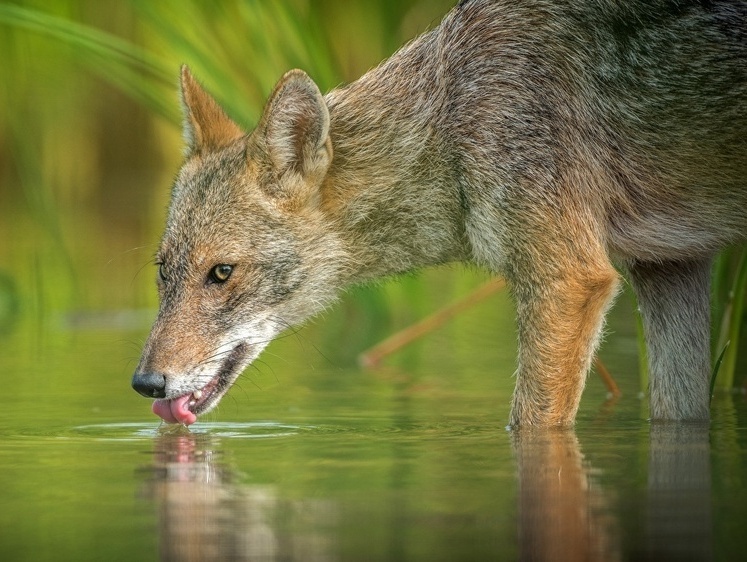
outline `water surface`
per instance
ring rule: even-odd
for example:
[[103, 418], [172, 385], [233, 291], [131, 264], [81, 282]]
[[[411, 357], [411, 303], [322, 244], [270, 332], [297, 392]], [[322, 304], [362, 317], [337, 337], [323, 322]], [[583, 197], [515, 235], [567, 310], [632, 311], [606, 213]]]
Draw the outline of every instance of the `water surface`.
[[711, 560], [741, 559], [746, 518], [747, 406], [742, 395], [716, 397], [712, 424], [650, 424], [637, 393], [634, 346], [624, 314], [611, 325], [615, 333], [602, 352], [625, 394], [615, 403], [608, 403], [601, 383], [592, 374], [575, 430], [510, 432], [505, 428], [512, 385], [510, 344], [495, 350], [478, 320], [488, 312], [475, 311], [457, 328], [472, 339], [473, 351], [447, 327], [375, 371], [361, 371], [336, 358], [324, 330], [338, 322], [336, 317], [273, 345], [259, 367], [248, 370], [217, 411], [188, 429], [162, 426], [149, 412], [149, 402], [128, 389], [130, 373], [147, 326], [133, 330], [52, 328], [32, 346], [25, 337], [0, 358], [8, 393], [0, 419], [0, 549], [5, 560]]
[[[614, 310], [600, 354], [624, 393], [614, 404], [596, 375], [590, 377], [575, 430], [513, 433], [506, 431], [516, 351], [513, 309], [505, 293], [495, 295], [369, 372], [355, 367], [359, 352], [485, 282], [486, 274], [454, 267], [406, 277], [394, 283], [355, 291], [321, 319], [271, 345], [214, 412], [188, 430], [162, 427], [129, 383], [156, 306], [154, 255], [163, 226], [171, 181], [182, 157], [176, 86], [179, 65], [188, 61], [219, 99], [233, 101], [232, 116], [251, 126], [275, 80], [289, 68], [302, 67], [332, 85], [351, 81], [410, 38], [434, 24], [453, 1], [377, 2], [295, 2], [289, 12], [281, 2], [236, 3], [240, 13], [215, 3], [135, 2], [24, 2], [76, 25], [66, 41], [27, 28], [0, 27], [3, 114], [0, 123], [0, 369], [5, 397], [0, 408], [0, 561], [252, 560], [256, 561], [541, 560], [743, 560], [747, 525], [747, 406], [743, 395], [716, 397], [711, 425], [649, 425], [639, 386], [631, 301], [623, 296]], [[123, 51], [110, 58], [79, 34], [78, 22], [158, 56], [174, 75], [163, 83], [133, 69]], [[297, 14], [301, 25], [272, 14]], [[170, 125], [155, 113], [156, 107], [173, 117]], [[150, 110], [126, 96], [140, 96]]]

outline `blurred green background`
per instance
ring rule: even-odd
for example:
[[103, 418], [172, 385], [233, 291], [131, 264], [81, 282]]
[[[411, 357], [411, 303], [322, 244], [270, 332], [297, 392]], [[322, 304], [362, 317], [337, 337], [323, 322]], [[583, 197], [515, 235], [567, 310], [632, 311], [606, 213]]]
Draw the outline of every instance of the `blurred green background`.
[[[151, 262], [163, 225], [171, 181], [181, 161], [182, 149], [177, 83], [179, 65], [186, 63], [236, 120], [250, 130], [275, 82], [289, 68], [302, 67], [326, 90], [352, 80], [396, 50], [403, 42], [437, 23], [450, 6], [451, 0], [366, 1], [350, 3], [302, 0], [221, 2], [56, 0], [0, 3], [0, 160], [0, 329], [8, 332], [16, 322], [48, 325], [61, 315], [69, 321], [141, 322], [139, 311], [157, 307]], [[381, 313], [381, 288], [359, 291], [359, 305]], [[416, 303], [419, 281], [404, 281], [410, 298]], [[118, 313], [92, 317], [91, 311]]]
[[[421, 32], [437, 24], [454, 0], [367, 0], [342, 3], [336, 0], [228, 1], [136, 0], [109, 2], [90, 0], [0, 2], [0, 228], [0, 335], [25, 329], [32, 337], [18, 339], [21, 345], [38, 346], [48, 327], [146, 328], [157, 305], [151, 264], [164, 220], [171, 181], [180, 163], [182, 151], [177, 83], [179, 65], [186, 63], [240, 124], [252, 128], [275, 81], [289, 68], [303, 67], [325, 90], [353, 80]], [[482, 272], [461, 268], [445, 268], [379, 286], [355, 289], [343, 299], [339, 330], [332, 330], [340, 362], [353, 362], [356, 354], [386, 335], [479, 285], [487, 276]], [[713, 356], [718, 358], [727, 341], [740, 342], [747, 269], [744, 249], [733, 249], [719, 261], [716, 276]], [[732, 343], [724, 356], [719, 385], [735, 386], [739, 346]], [[506, 348], [515, 352], [514, 334], [504, 334]], [[136, 357], [137, 344], [127, 351]]]

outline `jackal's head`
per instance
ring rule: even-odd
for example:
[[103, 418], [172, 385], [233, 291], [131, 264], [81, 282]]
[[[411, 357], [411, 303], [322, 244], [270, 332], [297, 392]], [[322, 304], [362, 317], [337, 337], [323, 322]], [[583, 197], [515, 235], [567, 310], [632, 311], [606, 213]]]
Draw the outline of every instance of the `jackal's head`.
[[166, 228], [157, 256], [160, 309], [131, 385], [143, 395], [157, 399], [152, 410], [168, 422], [193, 423], [197, 416], [213, 408], [242, 372], [277, 334], [318, 311], [333, 298], [339, 285], [342, 249], [321, 208], [321, 187], [333, 155], [329, 134], [329, 113], [318, 87], [301, 71], [291, 71], [278, 84], [255, 131], [246, 135], [183, 68], [181, 79], [187, 158], [174, 184]]

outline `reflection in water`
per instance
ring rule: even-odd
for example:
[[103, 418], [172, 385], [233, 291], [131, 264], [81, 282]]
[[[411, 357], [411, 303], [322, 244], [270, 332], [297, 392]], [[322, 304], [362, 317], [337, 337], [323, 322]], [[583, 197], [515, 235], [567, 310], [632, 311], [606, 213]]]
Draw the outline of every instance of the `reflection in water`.
[[518, 525], [520, 560], [556, 561], [569, 560], [612, 561], [621, 559], [619, 536], [615, 519], [611, 516], [603, 490], [591, 476], [590, 467], [585, 463], [573, 430], [531, 430], [515, 431], [513, 437], [519, 472]]
[[323, 534], [315, 530], [315, 526], [323, 526], [334, 520], [335, 515], [328, 502], [281, 500], [274, 486], [248, 485], [237, 482], [238, 473], [227, 464], [216, 447], [220, 442], [210, 435], [189, 433], [181, 428], [179, 432], [164, 433], [156, 441], [154, 465], [147, 469], [151, 487], [148, 494], [156, 501], [159, 528], [160, 558], [164, 560], [195, 561], [218, 560], [264, 561], [283, 560], [330, 560], [330, 534]]
[[[432, 535], [434, 522], [454, 524], [453, 514], [423, 511], [423, 506], [410, 505], [419, 475], [403, 464], [394, 464], [388, 489], [380, 490], [381, 505], [366, 495], [362, 504], [351, 504], [349, 496], [343, 503], [332, 488], [325, 492], [283, 488], [286, 477], [273, 484], [250, 484], [229, 462], [219, 448], [231, 438], [212, 433], [191, 433], [181, 428], [156, 437], [154, 459], [147, 471], [147, 495], [156, 503], [161, 560], [245, 560], [250, 561], [301, 560], [308, 561], [346, 559], [354, 552], [357, 558], [376, 559], [376, 550], [387, 559], [407, 559], [415, 552], [433, 554], [428, 545], [414, 543]], [[594, 469], [584, 457], [574, 430], [516, 430], [511, 434], [518, 473], [517, 543], [519, 560], [581, 561], [650, 560], [709, 560], [713, 558], [709, 429], [707, 424], [651, 424], [648, 448], [641, 442], [640, 454], [648, 454], [647, 486], [613, 488], [621, 479]], [[359, 533], [358, 515], [365, 519], [362, 541], [347, 541], [346, 533]], [[590, 439], [589, 448], [602, 450], [616, 438], [612, 433], [600, 442]], [[403, 447], [395, 457], [409, 457], [411, 440], [395, 442], [394, 447]], [[472, 545], [456, 546], [453, 552], [467, 555]], [[393, 540], [383, 552], [381, 542], [387, 534]], [[380, 540], [376, 545], [369, 542], [374, 535]], [[363, 544], [372, 551], [358, 552]], [[427, 522], [427, 529], [412, 529]], [[295, 470], [306, 470], [301, 464]]]
[[711, 470], [710, 463], [709, 428], [707, 423], [677, 424], [673, 423], [654, 423], [651, 428], [646, 521], [646, 536], [647, 559], [659, 561], [674, 560], [691, 560], [706, 561], [712, 559]]
[[519, 472], [518, 527], [520, 560], [619, 560], [624, 559], [647, 560], [712, 560], [711, 475], [707, 424], [651, 424], [649, 449], [648, 482], [644, 504], [644, 541], [632, 540], [632, 552], [624, 552], [619, 521], [614, 514], [613, 493], [606, 492], [600, 485], [601, 476], [594, 479], [592, 467], [584, 459], [574, 432], [570, 430], [540, 430], [516, 431], [513, 437]]

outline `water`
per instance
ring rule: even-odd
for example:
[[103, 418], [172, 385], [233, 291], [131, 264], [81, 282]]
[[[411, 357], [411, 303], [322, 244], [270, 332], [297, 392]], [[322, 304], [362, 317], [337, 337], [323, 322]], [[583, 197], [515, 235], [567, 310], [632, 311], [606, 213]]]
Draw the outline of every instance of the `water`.
[[[649, 424], [637, 390], [633, 334], [624, 300], [616, 311], [602, 355], [624, 391], [621, 400], [607, 404], [603, 385], [592, 374], [575, 430], [512, 433], [506, 430], [514, 347], [507, 334], [500, 346], [488, 345], [496, 336], [483, 330], [485, 318], [505, 313], [476, 309], [370, 373], [355, 369], [337, 356], [328, 332], [348, 317], [345, 304], [312, 327], [272, 346], [257, 369], [249, 369], [218, 410], [188, 429], [160, 426], [144, 400], [127, 387], [146, 327], [100, 329], [61, 322], [32, 339], [20, 329], [10, 335], [0, 361], [7, 395], [0, 416], [0, 546], [3, 560], [575, 560], [741, 560], [747, 510], [747, 404], [743, 395], [716, 397], [712, 424]], [[500, 296], [491, 306], [504, 307]]]
[[[412, 36], [433, 25], [454, 1], [376, 3], [290, 2], [302, 26], [270, 16], [277, 12], [254, 3], [237, 18], [231, 9], [199, 9], [187, 3], [109, 2], [36, 2], [43, 10], [106, 32], [155, 54], [174, 70], [168, 85], [131, 71], [119, 50], [110, 58], [76, 31], [65, 40], [31, 29], [1, 26], [4, 113], [0, 119], [0, 371], [5, 395], [0, 410], [0, 561], [234, 560], [281, 561], [516, 560], [743, 560], [747, 523], [747, 404], [743, 395], [716, 397], [711, 425], [650, 425], [639, 387], [631, 302], [623, 296], [614, 311], [601, 356], [624, 393], [614, 404], [596, 375], [591, 375], [574, 431], [508, 433], [506, 428], [516, 349], [512, 307], [504, 293], [492, 297], [369, 372], [354, 366], [359, 352], [485, 281], [485, 274], [448, 268], [357, 292], [308, 328], [272, 344], [215, 411], [189, 429], [161, 427], [144, 399], [128, 386], [156, 304], [152, 260], [162, 230], [170, 183], [183, 155], [175, 87], [180, 63], [189, 62], [221, 100], [232, 100], [234, 117], [257, 115], [272, 84], [286, 70], [299, 65], [332, 85], [354, 79]], [[171, 126], [158, 115], [172, 114]]]

